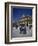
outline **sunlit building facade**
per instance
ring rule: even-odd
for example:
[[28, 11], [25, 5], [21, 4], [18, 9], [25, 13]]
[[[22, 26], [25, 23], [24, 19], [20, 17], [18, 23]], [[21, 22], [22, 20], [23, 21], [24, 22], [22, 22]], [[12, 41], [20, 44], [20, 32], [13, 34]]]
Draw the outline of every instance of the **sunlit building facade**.
[[20, 17], [19, 22], [18, 20], [17, 24], [32, 24], [32, 16], [26, 15], [28, 16], [22, 15], [24, 16]]

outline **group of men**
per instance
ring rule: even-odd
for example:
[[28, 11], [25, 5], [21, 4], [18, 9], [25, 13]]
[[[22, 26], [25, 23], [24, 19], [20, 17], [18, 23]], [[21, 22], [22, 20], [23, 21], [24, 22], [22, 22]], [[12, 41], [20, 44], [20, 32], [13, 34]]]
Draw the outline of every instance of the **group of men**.
[[27, 32], [28, 27], [30, 30], [32, 26], [31, 24], [29, 27], [27, 23], [27, 25], [23, 24], [22, 23], [19, 27], [18, 25], [15, 26], [17, 30], [18, 26], [20, 30], [20, 34], [26, 34]]

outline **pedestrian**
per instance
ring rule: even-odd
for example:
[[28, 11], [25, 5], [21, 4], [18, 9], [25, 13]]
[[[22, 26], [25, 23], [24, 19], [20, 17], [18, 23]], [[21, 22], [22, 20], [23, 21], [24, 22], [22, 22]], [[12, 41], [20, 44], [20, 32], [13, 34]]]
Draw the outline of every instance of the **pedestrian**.
[[26, 34], [26, 26], [25, 24], [23, 34]]

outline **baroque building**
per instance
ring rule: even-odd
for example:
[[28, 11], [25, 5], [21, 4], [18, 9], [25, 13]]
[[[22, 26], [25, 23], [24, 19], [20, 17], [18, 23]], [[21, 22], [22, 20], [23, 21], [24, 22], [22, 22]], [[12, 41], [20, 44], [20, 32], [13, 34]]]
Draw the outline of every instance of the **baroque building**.
[[20, 17], [19, 22], [18, 20], [17, 24], [32, 24], [32, 16], [28, 15], [22, 15], [22, 17]]

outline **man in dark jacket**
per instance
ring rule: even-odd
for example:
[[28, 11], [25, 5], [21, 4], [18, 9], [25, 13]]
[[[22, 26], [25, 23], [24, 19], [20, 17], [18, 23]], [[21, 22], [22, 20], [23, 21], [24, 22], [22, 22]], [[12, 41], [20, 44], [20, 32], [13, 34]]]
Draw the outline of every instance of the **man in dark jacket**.
[[20, 28], [20, 35], [23, 31], [23, 34], [26, 34], [26, 26], [24, 25], [23, 24]]

